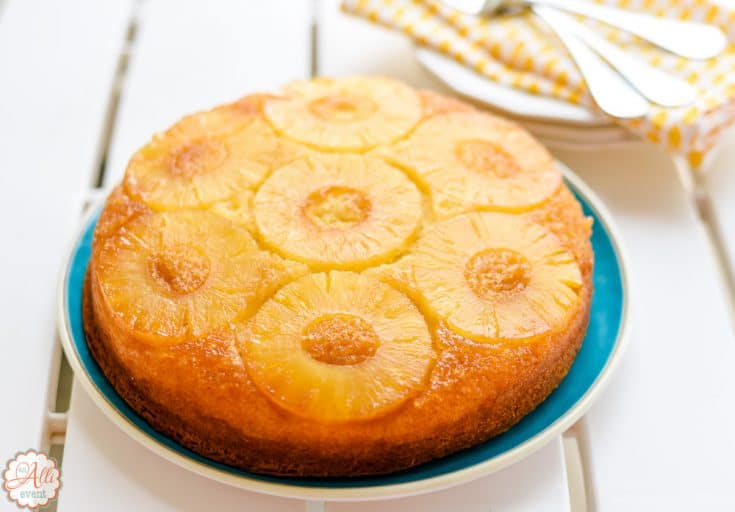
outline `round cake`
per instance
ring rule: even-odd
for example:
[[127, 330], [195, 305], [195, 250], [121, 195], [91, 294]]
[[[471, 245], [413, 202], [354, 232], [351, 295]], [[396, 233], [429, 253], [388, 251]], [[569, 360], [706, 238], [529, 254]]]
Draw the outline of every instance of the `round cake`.
[[298, 81], [273, 94], [259, 94], [184, 118], [133, 155], [123, 181], [110, 195], [98, 220], [85, 287], [84, 320], [87, 342], [96, 361], [121, 397], [155, 429], [204, 457], [258, 473], [305, 476], [353, 476], [394, 472], [467, 448], [506, 431], [543, 401], [563, 380], [583, 340], [589, 316], [593, 255], [590, 243], [591, 226], [548, 152], [519, 126], [455, 100], [378, 76]]

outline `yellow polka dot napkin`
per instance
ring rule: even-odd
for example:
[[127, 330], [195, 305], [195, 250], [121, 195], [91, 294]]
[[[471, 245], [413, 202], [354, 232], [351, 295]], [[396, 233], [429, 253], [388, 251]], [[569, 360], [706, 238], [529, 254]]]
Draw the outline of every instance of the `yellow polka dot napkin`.
[[[499, 83], [535, 94], [544, 95], [592, 107], [594, 104], [577, 69], [562, 45], [542, 22], [529, 13], [491, 18], [478, 18], [460, 13], [435, 0], [342, 0], [343, 10], [405, 33], [418, 44], [434, 48]], [[665, 71], [682, 77], [698, 89], [698, 98], [694, 104], [680, 108], [665, 108], [652, 105], [649, 115], [640, 119], [616, 121], [640, 136], [686, 158], [692, 167], [701, 167], [709, 151], [716, 145], [721, 132], [735, 121], [735, 43], [735, 4], [730, 8], [711, 0], [590, 0], [617, 7], [685, 20], [705, 21], [717, 25], [727, 33], [731, 43], [722, 55], [706, 61], [687, 60], [673, 55], [629, 34], [594, 20], [578, 18], [585, 24], [617, 45]]]

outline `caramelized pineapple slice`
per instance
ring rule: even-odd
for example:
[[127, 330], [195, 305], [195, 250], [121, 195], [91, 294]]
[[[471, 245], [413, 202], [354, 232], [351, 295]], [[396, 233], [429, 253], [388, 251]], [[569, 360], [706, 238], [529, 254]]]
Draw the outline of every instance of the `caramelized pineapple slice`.
[[294, 82], [285, 87], [285, 98], [271, 100], [265, 103], [264, 113], [277, 131], [292, 139], [325, 151], [364, 151], [381, 144], [391, 143], [406, 133], [419, 121], [422, 111], [421, 100], [414, 91], [402, 83], [386, 78], [351, 77], [340, 79], [319, 78], [315, 80]]
[[358, 155], [327, 156], [323, 155], [318, 158], [301, 159], [275, 171], [258, 190], [254, 200], [255, 223], [263, 240], [272, 248], [287, 257], [301, 261], [320, 269], [357, 269], [393, 258], [403, 252], [417, 231], [422, 213], [421, 196], [417, 188], [403, 173], [380, 160]]
[[491, 115], [477, 112], [466, 112], [435, 116], [422, 123], [409, 138], [390, 147], [376, 150], [391, 162], [405, 170], [427, 185], [431, 192], [434, 212], [440, 218], [471, 210], [490, 210], [518, 212], [538, 206], [551, 196], [561, 185], [561, 175], [548, 152], [523, 130], [511, 123]]
[[409, 278], [428, 309], [455, 331], [473, 340], [491, 342], [526, 339], [565, 327], [579, 301], [579, 291], [583, 283], [579, 268], [573, 257], [555, 236], [538, 225], [531, 223], [516, 215], [489, 212], [463, 214], [436, 225], [419, 240], [410, 254], [396, 264], [402, 270], [392, 274]]
[[130, 221], [114, 235], [105, 240], [93, 263], [104, 301], [115, 317], [138, 338], [154, 343], [169, 344], [203, 337], [226, 325], [237, 315], [248, 315], [279, 286], [292, 277], [306, 272], [303, 265], [287, 262], [260, 250], [251, 235], [244, 229], [212, 213], [182, 210], [177, 212], [151, 213]]
[[260, 183], [271, 169], [287, 162], [299, 155], [303, 150], [279, 138], [265, 121], [248, 109], [238, 108], [238, 103], [186, 117], [162, 134], [158, 134], [131, 159], [127, 169], [124, 184], [128, 193], [157, 210], [169, 210], [181, 208], [204, 208], [212, 204], [229, 198]]
[[381, 416], [396, 408], [423, 388], [433, 357], [432, 341], [423, 317], [407, 297], [384, 283], [360, 274], [333, 271], [328, 273], [307, 275], [285, 286], [263, 305], [239, 336], [239, 345], [250, 376], [262, 392], [278, 405], [297, 415], [323, 421], [363, 420]]

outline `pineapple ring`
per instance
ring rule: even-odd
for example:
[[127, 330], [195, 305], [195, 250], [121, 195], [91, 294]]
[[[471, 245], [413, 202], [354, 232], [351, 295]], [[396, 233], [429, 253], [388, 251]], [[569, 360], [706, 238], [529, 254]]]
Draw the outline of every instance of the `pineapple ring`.
[[438, 115], [422, 123], [409, 138], [383, 150], [379, 150], [389, 161], [413, 174], [431, 190], [433, 208], [436, 215], [442, 218], [473, 209], [479, 209], [515, 212], [525, 211], [541, 204], [561, 186], [561, 175], [548, 152], [523, 130], [511, 123], [488, 114], [473, 112]]
[[294, 140], [328, 151], [366, 151], [380, 144], [391, 143], [409, 131], [419, 121], [422, 111], [421, 101], [416, 92], [400, 82], [385, 78], [352, 77], [340, 79], [323, 78], [314, 80], [293, 82], [285, 88], [286, 97], [265, 102], [264, 114], [277, 131]]
[[247, 231], [216, 215], [205, 211], [182, 210], [177, 212], [153, 213], [136, 218], [104, 242], [94, 262], [94, 271], [108, 308], [136, 337], [157, 344], [172, 344], [199, 338], [227, 325], [238, 314], [255, 310], [258, 294], [271, 292], [291, 277], [305, 271], [302, 265], [286, 262], [259, 249], [255, 241]]
[[140, 199], [155, 210], [169, 210], [181, 208], [205, 208], [216, 202], [225, 200], [260, 183], [271, 169], [296, 157], [303, 151], [276, 136], [268, 124], [251, 111], [237, 108], [238, 103], [186, 117], [162, 134], [158, 134], [132, 158], [126, 172], [124, 183], [126, 189], [132, 196]]
[[410, 254], [397, 264], [405, 270], [430, 310], [447, 323], [451, 329], [473, 340], [490, 342], [527, 339], [564, 327], [573, 314], [580, 299], [579, 291], [583, 284], [580, 270], [574, 258], [555, 236], [540, 226], [515, 215], [489, 212], [464, 214], [438, 224], [418, 241]]
[[373, 278], [355, 273], [333, 271], [325, 273], [307, 275], [285, 286], [263, 305], [238, 337], [240, 350], [250, 376], [258, 388], [276, 404], [297, 415], [324, 421], [340, 421], [361, 420], [385, 415], [419, 392], [424, 387], [434, 355], [431, 337], [424, 319], [414, 304], [399, 291]]
[[380, 160], [358, 155], [326, 156], [299, 160], [275, 171], [257, 192], [254, 201], [255, 222], [263, 240], [271, 247], [287, 257], [301, 261], [319, 269], [355, 269], [386, 261], [399, 255], [416, 233], [422, 216], [421, 196], [417, 188], [403, 173]]

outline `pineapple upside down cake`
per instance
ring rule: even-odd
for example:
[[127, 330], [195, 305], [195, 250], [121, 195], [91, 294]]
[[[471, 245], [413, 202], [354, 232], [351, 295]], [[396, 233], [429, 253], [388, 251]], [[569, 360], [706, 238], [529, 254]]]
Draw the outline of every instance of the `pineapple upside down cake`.
[[97, 225], [85, 287], [84, 316], [86, 337], [94, 357], [121, 397], [156, 429], [195, 452], [226, 464], [273, 475], [344, 476], [391, 473], [478, 444], [508, 429], [545, 399], [565, 376], [581, 344], [588, 321], [592, 271], [591, 226], [547, 151], [517, 125], [436, 93], [415, 90], [388, 78], [355, 77], [294, 82], [273, 95], [259, 94], [185, 118], [141, 148], [130, 160], [123, 182], [110, 194]]

